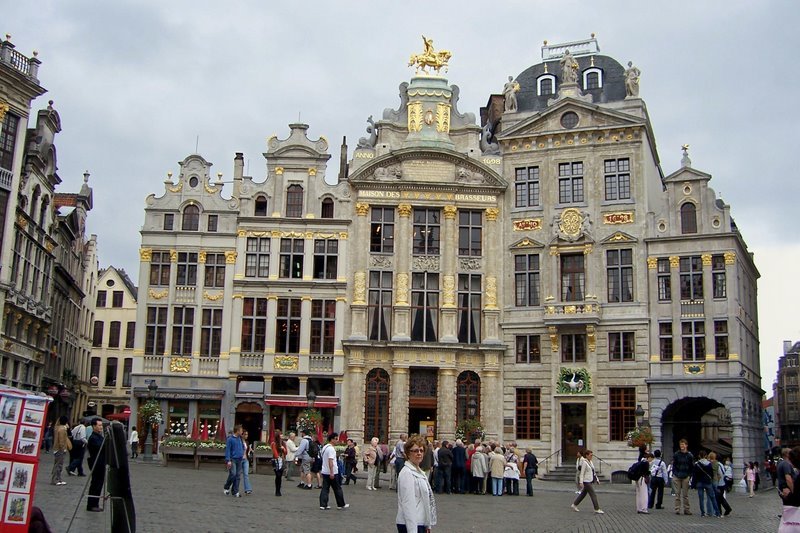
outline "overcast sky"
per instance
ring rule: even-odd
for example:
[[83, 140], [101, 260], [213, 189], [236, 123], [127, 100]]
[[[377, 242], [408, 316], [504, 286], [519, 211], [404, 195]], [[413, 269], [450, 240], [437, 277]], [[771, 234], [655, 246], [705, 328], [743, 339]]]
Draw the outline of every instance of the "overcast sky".
[[407, 57], [422, 50], [421, 33], [433, 38], [435, 47], [453, 51], [448, 79], [461, 87], [459, 109], [477, 114], [491, 93], [499, 93], [506, 79], [541, 61], [541, 45], [583, 39], [595, 32], [602, 52], [624, 64], [631, 60], [642, 70], [641, 93], [651, 116], [665, 175], [679, 168], [681, 144], [689, 143], [694, 167], [712, 174], [711, 186], [732, 206], [731, 210], [762, 274], [759, 286], [762, 387], [771, 394], [783, 339], [800, 340], [800, 324], [795, 317], [800, 236], [792, 217], [800, 187], [794, 157], [798, 155], [798, 91], [800, 72], [795, 63], [800, 4], [792, 1], [714, 1], [628, 2], [474, 2], [370, 2], [158, 1], [0, 0], [1, 28], [24, 55], [39, 50], [41, 84], [49, 91], [34, 104], [38, 110], [53, 99], [64, 129], [57, 139], [60, 192], [78, 190], [84, 170], [90, 171], [95, 206], [89, 217], [89, 231], [98, 234], [101, 266], [123, 266], [137, 284], [138, 252], [145, 196], [162, 193], [167, 171], [178, 174], [178, 162], [196, 150], [215, 165], [213, 170], [231, 178], [234, 152], [245, 152], [246, 172], [260, 182], [265, 176], [265, 140], [273, 134], [287, 138], [289, 122], [310, 123], [309, 137], [327, 136], [333, 155], [327, 176], [336, 176], [339, 144], [346, 135], [351, 155], [358, 138], [365, 135], [366, 117], [398, 105], [398, 84], [411, 78]]

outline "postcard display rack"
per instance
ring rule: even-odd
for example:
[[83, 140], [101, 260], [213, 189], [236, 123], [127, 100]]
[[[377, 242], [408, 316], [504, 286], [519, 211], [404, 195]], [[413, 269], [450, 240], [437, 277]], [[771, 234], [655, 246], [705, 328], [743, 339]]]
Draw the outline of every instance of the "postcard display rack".
[[0, 386], [0, 513], [0, 531], [7, 533], [28, 531], [30, 516], [39, 464], [39, 451], [46, 418], [46, 411], [51, 398], [15, 388]]

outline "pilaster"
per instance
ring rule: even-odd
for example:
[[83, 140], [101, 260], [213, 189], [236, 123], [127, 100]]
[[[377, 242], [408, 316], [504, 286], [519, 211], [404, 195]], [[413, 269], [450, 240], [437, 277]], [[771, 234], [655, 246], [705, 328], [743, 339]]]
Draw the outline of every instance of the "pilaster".
[[449, 368], [443, 368], [438, 371], [437, 412], [437, 429], [436, 433], [439, 440], [445, 439], [452, 442], [455, 438], [456, 404], [456, 373], [455, 369]]
[[409, 377], [409, 369], [405, 367], [393, 367], [392, 372], [390, 385], [391, 393], [389, 435], [390, 442], [394, 442], [398, 439], [400, 434], [407, 432], [408, 427]]

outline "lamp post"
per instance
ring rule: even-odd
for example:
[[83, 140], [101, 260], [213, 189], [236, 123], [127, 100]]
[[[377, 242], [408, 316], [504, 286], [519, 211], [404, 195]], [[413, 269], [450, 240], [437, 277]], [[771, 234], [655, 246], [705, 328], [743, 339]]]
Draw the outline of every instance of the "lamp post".
[[644, 419], [645, 414], [645, 410], [642, 408], [640, 404], [637, 404], [636, 411], [635, 409], [634, 413], [636, 420], [637, 427], [642, 427]]
[[477, 401], [473, 398], [471, 398], [468, 402], [468, 416], [471, 418], [475, 418], [477, 411]]
[[309, 410], [313, 409], [315, 404], [316, 398], [316, 394], [313, 390], [309, 390], [307, 394], [307, 406]]
[[[152, 437], [152, 424], [145, 419], [144, 426], [147, 433], [144, 448], [143, 461], [149, 462], [152, 461], [153, 435]], [[148, 386], [148, 398], [150, 402], [155, 399], [156, 394], [158, 387], [154, 380], [151, 380]]]

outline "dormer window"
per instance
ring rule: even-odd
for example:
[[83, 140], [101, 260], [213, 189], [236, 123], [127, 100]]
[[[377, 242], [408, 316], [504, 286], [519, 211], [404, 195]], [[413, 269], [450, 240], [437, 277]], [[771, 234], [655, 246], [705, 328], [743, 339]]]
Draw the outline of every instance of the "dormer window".
[[537, 93], [539, 96], [546, 95], [550, 95], [555, 94], [556, 83], [556, 79], [554, 75], [550, 74], [544, 74], [537, 79]]
[[266, 196], [258, 196], [255, 200], [254, 212], [254, 216], [267, 216], [267, 212], [268, 204]]
[[598, 68], [589, 68], [583, 71], [583, 84], [584, 90], [588, 90], [602, 88], [603, 84], [603, 76], [602, 70]]
[[189, 205], [184, 209], [182, 217], [182, 231], [198, 231], [199, 227], [199, 217], [200, 211], [198, 207], [194, 205]]

